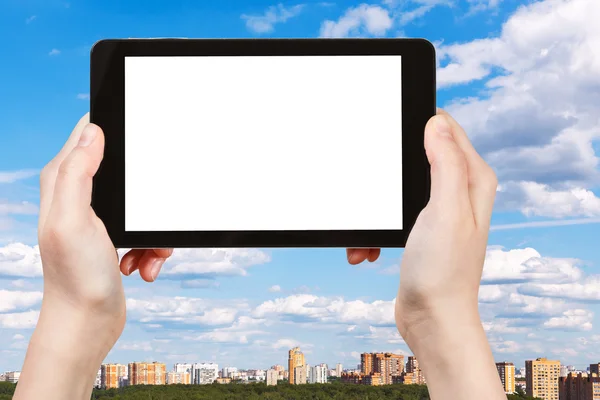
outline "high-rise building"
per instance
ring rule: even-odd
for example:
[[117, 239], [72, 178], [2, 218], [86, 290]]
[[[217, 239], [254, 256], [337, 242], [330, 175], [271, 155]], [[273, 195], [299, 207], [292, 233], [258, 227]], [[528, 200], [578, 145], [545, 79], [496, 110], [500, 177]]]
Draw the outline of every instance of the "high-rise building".
[[234, 374], [238, 372], [238, 369], [235, 367], [224, 367], [222, 370], [222, 377], [225, 378], [231, 378]]
[[591, 374], [583, 373], [569, 372], [566, 377], [559, 377], [559, 396], [560, 400], [600, 400], [600, 378], [595, 373]]
[[128, 377], [129, 385], [165, 385], [167, 376], [166, 371], [166, 365], [163, 363], [154, 362], [150, 363], [146, 362], [134, 362], [128, 364]]
[[426, 380], [422, 371], [419, 366], [418, 360], [413, 356], [409, 356], [407, 360], [406, 367], [406, 375], [407, 375], [403, 381], [406, 384], [417, 384], [422, 385], [426, 384]]
[[100, 388], [105, 389], [118, 388], [122, 386], [119, 383], [122, 378], [128, 378], [128, 368], [126, 365], [118, 364], [102, 364], [100, 370], [101, 377], [100, 382]]
[[600, 363], [590, 364], [589, 371], [590, 375], [595, 374], [595, 375], [600, 377]]
[[194, 363], [192, 370], [193, 371], [191, 379], [192, 379], [192, 384], [211, 384], [217, 380], [219, 372], [218, 364], [214, 363]]
[[539, 398], [543, 400], [559, 400], [559, 388], [560, 366], [560, 361], [550, 360], [546, 358], [539, 358], [535, 360], [526, 360], [526, 395]]
[[366, 376], [369, 376], [373, 374], [380, 374], [374, 379], [363, 379], [363, 383], [375, 385], [380, 384], [379, 382], [384, 385], [392, 384], [393, 380], [393, 376], [400, 376], [404, 371], [404, 356], [390, 353], [363, 353], [361, 356], [361, 373]]
[[320, 383], [323, 384], [328, 382], [327, 377], [327, 367], [323, 365], [317, 365], [310, 368], [310, 372], [308, 378], [308, 382], [312, 384]]
[[510, 394], [515, 393], [515, 367], [513, 363], [507, 362], [499, 362], [501, 363], [496, 363], [496, 367], [498, 371], [505, 393]]
[[343, 367], [341, 363], [337, 363], [339, 364], [336, 364], [336, 369], [335, 369], [337, 378], [338, 377], [341, 377], [343, 371]]
[[[301, 352], [299, 347], [295, 347], [290, 349], [288, 353], [288, 379], [290, 384], [301, 384], [306, 383], [306, 371], [304, 354]], [[298, 378], [296, 375], [296, 371], [298, 367], [302, 367], [304, 370], [303, 375], [304, 379]]]
[[273, 369], [269, 369], [266, 374], [266, 382], [267, 386], [273, 386], [277, 385], [278, 380], [279, 376], [279, 372], [277, 370]]
[[306, 384], [307, 381], [306, 368], [305, 366], [298, 366], [294, 368], [293, 373], [294, 379], [293, 384], [297, 385], [302, 384]]
[[5, 381], [8, 382], [15, 384], [17, 383], [20, 377], [21, 372], [19, 371], [9, 371], [4, 374], [5, 378]]
[[189, 363], [175, 363], [174, 366], [173, 371], [179, 373], [184, 373], [186, 372], [190, 374], [191, 377], [193, 366], [193, 364]]
[[189, 372], [182, 372], [172, 371], [167, 374], [167, 383], [168, 385], [179, 384], [191, 384], [191, 376]]

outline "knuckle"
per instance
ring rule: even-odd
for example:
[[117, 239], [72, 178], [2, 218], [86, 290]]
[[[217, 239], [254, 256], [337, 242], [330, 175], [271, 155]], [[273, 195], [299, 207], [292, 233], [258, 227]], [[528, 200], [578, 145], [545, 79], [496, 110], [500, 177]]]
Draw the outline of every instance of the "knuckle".
[[62, 218], [58, 220], [52, 219], [45, 224], [43, 233], [40, 238], [40, 245], [46, 248], [53, 248], [55, 249], [64, 247], [71, 241], [75, 227], [72, 222], [65, 218]]

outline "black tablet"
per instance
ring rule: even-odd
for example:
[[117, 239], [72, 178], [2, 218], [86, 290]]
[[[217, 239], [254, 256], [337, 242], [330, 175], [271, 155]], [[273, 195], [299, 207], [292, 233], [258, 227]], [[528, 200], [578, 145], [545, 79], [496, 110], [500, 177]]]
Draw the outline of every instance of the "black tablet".
[[435, 48], [424, 39], [122, 39], [96, 42], [91, 52], [91, 121], [103, 128], [106, 140], [104, 159], [94, 180], [92, 205], [117, 248], [178, 247], [403, 247], [413, 224], [429, 199], [429, 171], [423, 143], [425, 123], [435, 114]]

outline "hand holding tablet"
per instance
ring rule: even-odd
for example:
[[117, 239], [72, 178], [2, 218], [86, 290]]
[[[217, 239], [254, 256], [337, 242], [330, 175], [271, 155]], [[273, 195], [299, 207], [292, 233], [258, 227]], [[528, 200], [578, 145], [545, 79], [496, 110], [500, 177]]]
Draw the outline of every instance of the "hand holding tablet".
[[[155, 247], [403, 247], [415, 220], [429, 199], [429, 172], [423, 144], [423, 132], [428, 119], [435, 114], [435, 57], [433, 47], [424, 40], [393, 39], [295, 40], [219, 40], [152, 39], [146, 40], [112, 40], [97, 42], [91, 55], [91, 121], [103, 128], [106, 139], [104, 159], [94, 181], [93, 209], [104, 223], [115, 246], [132, 248]], [[168, 189], [156, 190], [157, 182], [169, 182]]]

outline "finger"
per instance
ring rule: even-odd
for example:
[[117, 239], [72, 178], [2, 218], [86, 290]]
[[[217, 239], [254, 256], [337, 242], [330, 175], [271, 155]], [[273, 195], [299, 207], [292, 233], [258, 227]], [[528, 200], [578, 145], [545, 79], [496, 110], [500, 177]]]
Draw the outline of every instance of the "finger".
[[79, 224], [87, 223], [89, 217], [93, 215], [91, 211], [91, 201], [93, 178], [99, 167], [103, 156], [104, 146], [104, 136], [102, 130], [94, 124], [88, 124], [84, 129], [76, 145], [61, 163], [58, 169], [50, 213], [55, 213], [72, 226]]
[[149, 282], [154, 282], [158, 276], [163, 264], [166, 260], [166, 258], [158, 257], [153, 250], [145, 250], [145, 251], [139, 262], [138, 267], [140, 275], [144, 281]]
[[126, 253], [121, 260], [120, 265], [120, 269], [123, 274], [127, 276], [131, 275], [138, 267], [140, 260], [143, 255], [145, 251], [144, 249], [134, 249]]
[[431, 118], [425, 127], [425, 146], [428, 159], [431, 166], [431, 197], [429, 206], [452, 210], [460, 215], [461, 211], [470, 210], [470, 201], [468, 187], [467, 165], [465, 156], [455, 140], [452, 127], [444, 115], [439, 115]]
[[172, 256], [174, 249], [170, 248], [162, 248], [160, 249], [152, 249], [152, 250], [155, 254], [157, 256], [160, 258], [164, 258], [166, 259]]
[[359, 264], [368, 259], [369, 255], [369, 253], [371, 249], [365, 249], [362, 248], [358, 249], [347, 249], [347, 257], [348, 261], [351, 265], [355, 265]]
[[369, 262], [374, 262], [378, 259], [380, 255], [381, 249], [377, 248], [378, 249], [370, 249], [368, 254], [367, 259]]
[[43, 169], [40, 174], [40, 201], [39, 226], [43, 227], [48, 213], [50, 209], [52, 201], [56, 176], [60, 165], [64, 159], [72, 150], [75, 147], [84, 128], [89, 122], [89, 114], [85, 114], [79, 121], [73, 130], [70, 136], [60, 151]]
[[464, 153], [467, 164], [470, 200], [477, 225], [486, 229], [489, 228], [497, 187], [497, 177], [493, 170], [478, 153], [472, 144], [463, 128], [444, 110], [438, 109], [438, 113], [444, 116], [452, 128], [454, 138], [459, 147]]

